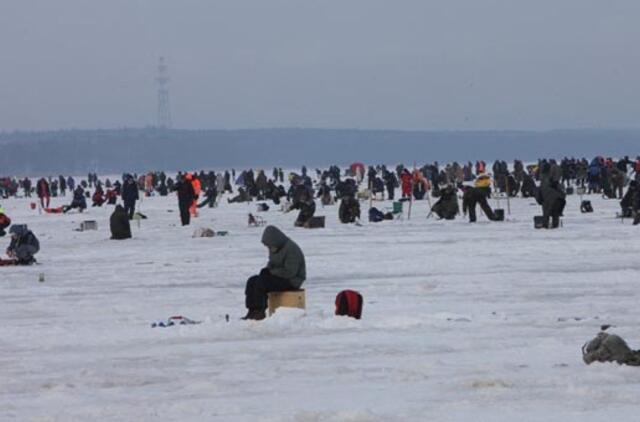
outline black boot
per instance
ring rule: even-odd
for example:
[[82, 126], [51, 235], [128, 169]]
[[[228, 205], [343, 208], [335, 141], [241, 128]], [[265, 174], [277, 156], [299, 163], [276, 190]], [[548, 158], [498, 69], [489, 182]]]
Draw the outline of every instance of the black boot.
[[551, 228], [555, 228], [554, 229], [559, 227], [560, 220], [559, 216], [553, 216], [552, 219], [552, 224]]
[[262, 320], [266, 318], [266, 315], [265, 310], [255, 309], [250, 309], [245, 317], [242, 318], [242, 320]]

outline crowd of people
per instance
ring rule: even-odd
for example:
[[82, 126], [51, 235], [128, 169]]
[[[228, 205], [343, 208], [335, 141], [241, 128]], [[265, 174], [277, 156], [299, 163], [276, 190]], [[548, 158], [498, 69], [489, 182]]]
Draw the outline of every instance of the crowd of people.
[[[40, 210], [51, 213], [65, 213], [75, 209], [81, 212], [87, 209], [87, 200], [91, 200], [91, 206], [116, 205], [119, 199], [129, 219], [133, 218], [141, 194], [166, 196], [173, 192], [177, 194], [181, 225], [188, 225], [202, 207], [215, 207], [221, 195], [228, 194], [227, 203], [239, 203], [255, 201], [271, 201], [276, 205], [285, 204], [286, 211], [299, 210], [295, 225], [302, 226], [314, 216], [318, 199], [324, 207], [339, 202], [338, 216], [342, 223], [355, 223], [361, 218], [360, 199], [369, 198], [396, 200], [396, 189], [400, 189], [399, 201], [437, 200], [430, 210], [437, 218], [452, 220], [462, 212], [473, 222], [477, 220], [475, 205], [479, 205], [489, 220], [497, 220], [487, 200], [494, 194], [535, 198], [542, 207], [545, 226], [555, 227], [562, 213], [566, 193], [577, 189], [589, 194], [600, 194], [607, 198], [621, 199], [621, 212], [624, 216], [635, 217], [638, 209], [637, 180], [640, 173], [640, 156], [635, 161], [626, 156], [620, 159], [596, 157], [591, 160], [566, 157], [560, 160], [542, 159], [535, 164], [526, 165], [520, 160], [515, 159], [510, 169], [505, 161], [497, 160], [493, 163], [490, 174], [484, 161], [462, 163], [454, 162], [442, 166], [435, 162], [411, 169], [399, 164], [392, 170], [383, 165], [365, 167], [362, 163], [355, 163], [343, 171], [335, 165], [323, 170], [316, 168], [314, 176], [303, 166], [300, 172], [292, 172], [287, 175], [288, 187], [285, 187], [285, 174], [282, 168], [274, 168], [272, 172], [249, 169], [236, 173], [235, 169], [217, 173], [213, 171], [179, 173], [173, 178], [160, 171], [140, 175], [124, 173], [121, 180], [100, 179], [95, 172], [78, 182], [71, 176], [43, 177], [33, 182], [28, 178], [0, 177], [0, 197], [7, 198], [14, 196], [37, 197]], [[67, 197], [67, 192], [72, 193], [69, 204], [51, 208], [51, 198]]]
[[[561, 160], [543, 159], [534, 164], [525, 165], [521, 160], [514, 160], [511, 169], [505, 161], [495, 160], [490, 173], [484, 160], [462, 164], [455, 162], [440, 166], [437, 162], [410, 169], [400, 164], [393, 169], [383, 165], [365, 167], [362, 163], [355, 163], [343, 170], [336, 165], [310, 172], [304, 165], [300, 171], [287, 174], [279, 167], [270, 172], [249, 169], [236, 173], [235, 169], [219, 172], [179, 172], [173, 179], [162, 172], [152, 172], [142, 175], [125, 173], [119, 180], [102, 179], [94, 172], [78, 182], [72, 177], [39, 178], [34, 184], [29, 178], [0, 177], [0, 197], [6, 200], [18, 196], [39, 199], [32, 206], [49, 213], [85, 212], [89, 198], [93, 207], [115, 205], [109, 223], [112, 239], [122, 240], [131, 238], [130, 220], [135, 218], [137, 204], [141, 196], [165, 196], [176, 193], [181, 225], [187, 226], [203, 207], [215, 208], [224, 194], [229, 204], [257, 201], [265, 210], [269, 201], [286, 212], [298, 210], [294, 226], [305, 226], [315, 214], [317, 200], [323, 206], [338, 204], [338, 219], [343, 224], [360, 223], [362, 202], [369, 202], [369, 222], [378, 222], [395, 218], [396, 208], [401, 209], [402, 203], [429, 200], [431, 215], [444, 220], [452, 220], [463, 214], [472, 222], [477, 221], [476, 206], [480, 206], [489, 221], [501, 221], [505, 216], [490, 207], [489, 200], [492, 196], [534, 198], [541, 207], [542, 228], [558, 228], [566, 202], [566, 195], [575, 190], [582, 194], [599, 194], [606, 198], [620, 200], [621, 216], [633, 219], [633, 224], [640, 224], [640, 156], [634, 161], [626, 157], [619, 159], [596, 157], [590, 161], [566, 157]], [[304, 256], [298, 246], [275, 226], [267, 226], [261, 240], [269, 250], [269, 265], [247, 281], [246, 290], [247, 319], [263, 319], [266, 306], [266, 294], [271, 291], [298, 289], [305, 278]], [[22, 223], [11, 225], [11, 219], [0, 206], [0, 238], [9, 230], [11, 240], [6, 252], [9, 258], [0, 260], [0, 265], [32, 265], [40, 248], [37, 236]], [[373, 207], [373, 199], [394, 201], [394, 211], [385, 213]], [[51, 207], [52, 198], [65, 198], [69, 191], [72, 200], [66, 205]]]

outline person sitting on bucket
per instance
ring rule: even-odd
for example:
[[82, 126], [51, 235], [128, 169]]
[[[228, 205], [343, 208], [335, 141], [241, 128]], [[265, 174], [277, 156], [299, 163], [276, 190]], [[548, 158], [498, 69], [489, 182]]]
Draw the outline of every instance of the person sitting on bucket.
[[14, 265], [30, 265], [36, 262], [34, 255], [39, 251], [40, 247], [39, 242], [35, 235], [29, 230], [26, 225], [14, 225], [10, 227], [11, 241], [9, 246], [6, 251], [7, 255], [12, 259]]
[[242, 319], [249, 320], [261, 320], [265, 318], [265, 311], [267, 307], [267, 294], [271, 292], [295, 290], [300, 288], [306, 278], [306, 270], [304, 254], [297, 244], [276, 227], [270, 225], [265, 228], [262, 237], [262, 242], [269, 250], [269, 258], [267, 267], [261, 270], [260, 274], [250, 277], [247, 282], [245, 292], [246, 298], [245, 302], [249, 313]]

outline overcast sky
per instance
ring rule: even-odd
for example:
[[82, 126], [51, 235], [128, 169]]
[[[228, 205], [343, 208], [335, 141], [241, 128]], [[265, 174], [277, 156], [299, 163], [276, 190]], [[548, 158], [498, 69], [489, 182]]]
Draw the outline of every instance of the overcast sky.
[[287, 127], [420, 129], [544, 129], [590, 127], [640, 127], [640, 0], [118, 0], [0, 0], [0, 130], [116, 127], [153, 125], [156, 121], [157, 99], [155, 78], [158, 56], [165, 56], [169, 65], [171, 109], [175, 128], [232, 128]]

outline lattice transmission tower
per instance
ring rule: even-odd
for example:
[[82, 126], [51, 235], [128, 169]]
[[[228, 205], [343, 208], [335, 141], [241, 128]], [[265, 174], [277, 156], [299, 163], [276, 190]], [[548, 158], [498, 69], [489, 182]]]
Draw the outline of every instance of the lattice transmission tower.
[[172, 125], [170, 107], [169, 90], [168, 83], [169, 85], [168, 67], [165, 62], [164, 57], [160, 57], [157, 72], [156, 80], [158, 92], [158, 94], [157, 127], [164, 129], [170, 129]]

